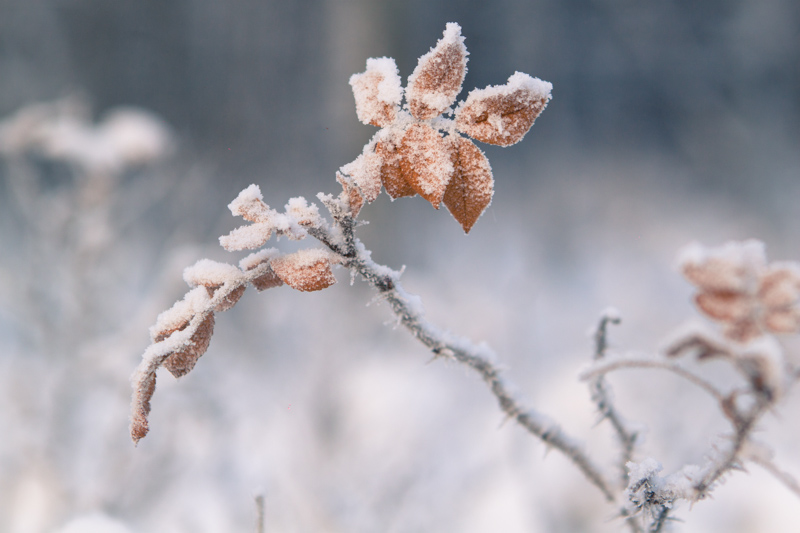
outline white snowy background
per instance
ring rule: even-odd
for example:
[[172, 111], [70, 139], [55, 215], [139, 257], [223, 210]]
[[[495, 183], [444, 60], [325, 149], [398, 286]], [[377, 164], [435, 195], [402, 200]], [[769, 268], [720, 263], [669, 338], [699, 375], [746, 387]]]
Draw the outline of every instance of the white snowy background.
[[[249, 290], [234, 309], [219, 315], [211, 347], [188, 377], [159, 376], [149, 435], [134, 449], [128, 435], [130, 376], [149, 341], [147, 327], [186, 291], [181, 270], [203, 257], [235, 263], [243, 256], [222, 251], [216, 239], [241, 223], [224, 207], [249, 183], [259, 184], [269, 205], [280, 208], [292, 196], [338, 191], [333, 172], [356, 157], [375, 129], [358, 123], [348, 80], [371, 57], [394, 56], [404, 81], [450, 20], [460, 22], [470, 54], [465, 90], [503, 82], [517, 69], [554, 83], [553, 100], [521, 144], [502, 149], [484, 146], [497, 179], [494, 201], [467, 238], [450, 215], [417, 198], [390, 202], [385, 195], [363, 210], [360, 235], [378, 262], [404, 271], [405, 289], [422, 297], [430, 321], [493, 347], [525, 402], [557, 418], [612, 469], [613, 442], [576, 375], [592, 354], [588, 331], [604, 308], [614, 305], [624, 320], [610, 331], [613, 348], [654, 351], [673, 329], [697, 314], [690, 304], [691, 288], [672, 268], [677, 250], [692, 239], [711, 245], [752, 237], [765, 241], [770, 259], [800, 259], [800, 99], [800, 11], [793, 0], [644, 4], [621, 1], [459, 2], [367, 1], [108, 3], [90, 0], [0, 2], [0, 226], [0, 533], [245, 532], [255, 528], [255, 494], [265, 495], [266, 532], [603, 532], [623, 529], [598, 493], [567, 462], [504, 418], [479, 377], [452, 363], [437, 360], [399, 328], [366, 286], [339, 270], [337, 286], [309, 295], [284, 287], [259, 294]], [[710, 399], [675, 378], [650, 371], [623, 371], [611, 378], [621, 412], [649, 428], [642, 455], [656, 457], [668, 471], [699, 460], [724, 423]], [[755, 465], [728, 478], [709, 501], [678, 509], [675, 532], [794, 532], [800, 529], [800, 500]], [[800, 477], [800, 397], [795, 390], [758, 434], [775, 449], [777, 463]], [[10, 129], [18, 111], [38, 102], [63, 102], [34, 112], [34, 129]], [[24, 137], [35, 150], [15, 151], [14, 141]], [[119, 107], [138, 119], [119, 124]], [[785, 340], [797, 362], [800, 342]]]

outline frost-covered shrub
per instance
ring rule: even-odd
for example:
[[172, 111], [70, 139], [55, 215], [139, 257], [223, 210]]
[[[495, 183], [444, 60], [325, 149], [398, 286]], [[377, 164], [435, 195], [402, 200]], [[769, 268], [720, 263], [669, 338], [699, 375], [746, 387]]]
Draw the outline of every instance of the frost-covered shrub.
[[[403, 290], [400, 273], [377, 263], [356, 235], [361, 209], [385, 191], [392, 199], [419, 195], [438, 210], [443, 203], [467, 234], [492, 201], [494, 181], [489, 161], [471, 139], [500, 146], [511, 146], [522, 139], [551, 99], [552, 84], [516, 71], [505, 84], [471, 91], [465, 100], [455, 105], [466, 73], [467, 51], [458, 24], [449, 23], [437, 45], [421, 57], [404, 90], [393, 58], [368, 59], [365, 72], [350, 77], [360, 121], [380, 128], [354, 161], [340, 168], [335, 177], [342, 189], [338, 196], [320, 193], [317, 197], [331, 218], [322, 217], [319, 207], [301, 198], [291, 198], [282, 212], [267, 206], [258, 186], [252, 184], [228, 205], [231, 212], [249, 222], [219, 239], [226, 251], [256, 250], [234, 266], [203, 259], [185, 270], [184, 279], [192, 288], [185, 297], [159, 316], [150, 331], [152, 341], [133, 377], [131, 436], [136, 443], [147, 435], [157, 369], [162, 366], [178, 377], [190, 372], [209, 346], [217, 313], [231, 309], [250, 285], [259, 292], [284, 285], [300, 291], [319, 291], [335, 284], [334, 267], [341, 267], [367, 282], [390, 307], [397, 320], [437, 357], [455, 360], [478, 372], [505, 413], [535, 437], [566, 456], [605, 497], [621, 524], [635, 532], [665, 530], [677, 503], [704, 500], [726, 476], [750, 463], [760, 464], [800, 496], [797, 482], [773, 463], [769, 449], [752, 438], [759, 421], [776, 406], [800, 375], [788, 362], [776, 334], [792, 334], [800, 331], [800, 265], [787, 262], [767, 264], [762, 244], [752, 240], [711, 249], [693, 243], [680, 254], [679, 267], [688, 281], [697, 287], [696, 305], [714, 324], [689, 325], [676, 332], [661, 352], [648, 357], [611, 352], [607, 343], [608, 325], [621, 322], [617, 310], [604, 310], [594, 334], [594, 361], [580, 376], [586, 381], [602, 420], [608, 420], [620, 444], [616, 475], [610, 475], [580, 442], [568, 434], [555, 420], [521, 404], [502, 375], [490, 349], [440, 329], [427, 321], [418, 299]], [[731, 431], [718, 437], [700, 465], [685, 465], [664, 476], [660, 461], [641, 455], [641, 428], [624, 420], [604, 375], [622, 368], [656, 368], [679, 375], [712, 396]], [[719, 360], [728, 363], [742, 379], [725, 389], [710, 382], [697, 371], [678, 362], [680, 356], [694, 356], [698, 361]], [[286, 254], [275, 248], [263, 248], [275, 236], [295, 240], [314, 238], [322, 245]]]

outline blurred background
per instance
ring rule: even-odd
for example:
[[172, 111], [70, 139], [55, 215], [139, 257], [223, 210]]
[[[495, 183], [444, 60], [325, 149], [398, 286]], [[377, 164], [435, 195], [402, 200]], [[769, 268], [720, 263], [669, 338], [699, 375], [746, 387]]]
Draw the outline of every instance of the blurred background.
[[[418, 197], [391, 202], [384, 196], [363, 210], [360, 236], [379, 262], [404, 271], [406, 289], [422, 296], [431, 321], [493, 348], [526, 402], [559, 419], [611, 468], [614, 444], [576, 375], [592, 354], [587, 331], [610, 304], [624, 317], [611, 339], [614, 349], [654, 351], [671, 330], [694, 316], [690, 288], [672, 268], [676, 250], [693, 239], [710, 245], [752, 237], [765, 241], [771, 259], [800, 259], [800, 4], [793, 0], [635, 2], [630, 0], [358, 1], [193, 0], [122, 2], [90, 0], [0, 0], [0, 532], [120, 533], [253, 531], [256, 493], [265, 495], [266, 531], [601, 532], [622, 529], [600, 496], [568, 463], [504, 419], [479, 378], [431, 356], [403, 332], [363, 284], [339, 272], [340, 284], [320, 293], [300, 294], [285, 288], [245, 296], [235, 309], [219, 316], [211, 347], [192, 373], [178, 381], [160, 374], [149, 434], [135, 449], [127, 436], [129, 377], [149, 342], [147, 327], [185, 291], [181, 271], [202, 257], [238, 262], [217, 245], [217, 238], [240, 224], [225, 207], [243, 188], [256, 182], [270, 205], [279, 209], [290, 197], [337, 191], [333, 173], [356, 157], [376, 128], [358, 123], [348, 80], [370, 57], [393, 56], [404, 81], [451, 20], [460, 24], [470, 53], [465, 89], [503, 83], [517, 69], [553, 83], [553, 100], [524, 140], [511, 148], [483, 146], [495, 172], [496, 190], [493, 203], [467, 238], [445, 209], [438, 213]], [[629, 370], [612, 379], [622, 412], [649, 428], [640, 459], [653, 455], [668, 471], [698, 461], [725, 425], [709, 399], [669, 376]], [[676, 531], [793, 532], [800, 528], [800, 502], [776, 481], [755, 467], [720, 486], [713, 501], [678, 509]], [[796, 393], [765, 423], [761, 439], [772, 444], [778, 464], [800, 476]], [[786, 338], [791, 356], [800, 346]]]

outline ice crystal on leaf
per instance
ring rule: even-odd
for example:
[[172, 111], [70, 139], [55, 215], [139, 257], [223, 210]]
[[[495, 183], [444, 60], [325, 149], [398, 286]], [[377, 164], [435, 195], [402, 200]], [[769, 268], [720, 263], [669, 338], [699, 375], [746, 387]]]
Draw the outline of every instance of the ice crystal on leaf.
[[[505, 85], [473, 90], [456, 109], [454, 120], [441, 116], [451, 113], [465, 78], [468, 53], [458, 23], [448, 23], [442, 37], [433, 48], [419, 59], [417, 66], [409, 78], [405, 93], [406, 109], [401, 109], [399, 104], [403, 94], [394, 60], [389, 58], [369, 59], [365, 72], [352, 76], [351, 80], [359, 121], [382, 128], [355, 161], [341, 168], [339, 180], [351, 202], [351, 209], [357, 214], [364, 202], [373, 202], [382, 186], [392, 199], [419, 194], [438, 210], [442, 201], [467, 233], [491, 202], [494, 183], [489, 163], [482, 151], [459, 132], [480, 141], [501, 146], [509, 146], [521, 140], [550, 100], [551, 84], [518, 72], [514, 73]], [[353, 188], [358, 189], [360, 200], [354, 196]]]

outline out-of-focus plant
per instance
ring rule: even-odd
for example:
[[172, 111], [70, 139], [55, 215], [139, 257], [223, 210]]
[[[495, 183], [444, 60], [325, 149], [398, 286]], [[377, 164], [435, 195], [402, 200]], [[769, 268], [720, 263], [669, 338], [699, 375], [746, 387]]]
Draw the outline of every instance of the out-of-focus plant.
[[[127, 339], [150, 303], [141, 293], [132, 299], [130, 283], [119, 283], [132, 270], [125, 256], [130, 250], [118, 244], [126, 239], [135, 219], [159, 196], [154, 187], [145, 195], [140, 192], [152, 184], [150, 170], [173, 151], [174, 137], [164, 122], [150, 112], [130, 107], [110, 109], [98, 123], [93, 121], [88, 104], [73, 95], [54, 102], [28, 105], [0, 121], [0, 172], [4, 193], [0, 201], [4, 224], [2, 228], [3, 252], [0, 256], [0, 318], [15, 334], [3, 339], [0, 432], [6, 436], [0, 449], [0, 495], [3, 501], [0, 525], [1, 530], [38, 531], [51, 528], [62, 510], [101, 506], [116, 497], [111, 479], [124, 463], [123, 454], [106, 444], [113, 439], [114, 425], [101, 423], [84, 428], [86, 417], [102, 418], [104, 408], [112, 409], [125, 400], [124, 362], [121, 357], [109, 358], [109, 354], [123, 355], [132, 344]], [[131, 319], [126, 324], [118, 319], [123, 312]]]
[[[300, 291], [319, 291], [336, 283], [332, 267], [341, 266], [368, 283], [390, 307], [397, 320], [438, 358], [453, 359], [479, 372], [504, 412], [547, 446], [564, 454], [606, 498], [624, 524], [634, 532], [664, 530], [678, 501], [696, 502], [709, 496], [723, 477], [751, 462], [763, 466], [800, 496], [796, 481], [772, 462], [770, 450], [752, 437], [760, 420], [775, 407], [798, 378], [798, 370], [790, 366], [774, 333], [796, 333], [800, 328], [800, 266], [794, 263], [766, 264], [763, 246], [759, 242], [731, 243], [715, 250], [692, 244], [682, 254], [680, 264], [685, 277], [698, 288], [696, 304], [709, 317], [723, 326], [720, 334], [708, 326], [682, 329], [662, 352], [647, 358], [611, 353], [607, 345], [607, 325], [620, 322], [615, 310], [604, 311], [595, 333], [594, 363], [581, 374], [602, 417], [610, 422], [620, 444], [617, 475], [604, 471], [586, 448], [549, 417], [523, 405], [512, 392], [488, 348], [439, 329], [425, 319], [419, 299], [403, 290], [400, 273], [373, 261], [370, 252], [356, 236], [361, 209], [385, 190], [391, 198], [419, 195], [438, 209], [443, 203], [467, 234], [491, 202], [494, 182], [489, 161], [471, 139], [504, 147], [520, 142], [551, 98], [551, 84], [517, 71], [504, 84], [471, 91], [465, 100], [455, 105], [466, 73], [467, 51], [458, 25], [450, 22], [435, 47], [421, 57], [404, 90], [392, 58], [368, 59], [365, 71], [350, 78], [359, 121], [381, 128], [354, 161], [340, 168], [335, 177], [343, 189], [337, 196], [320, 193], [317, 198], [330, 214], [328, 220], [302, 197], [291, 198], [281, 213], [265, 204], [259, 186], [251, 185], [228, 205], [232, 213], [250, 222], [219, 239], [227, 251], [256, 250], [235, 265], [202, 260], [183, 271], [191, 290], [171, 308], [160, 315], [150, 331], [152, 341], [133, 377], [131, 436], [136, 443], [149, 432], [148, 417], [156, 384], [156, 371], [163, 366], [177, 378], [189, 372], [208, 348], [217, 314], [233, 307], [250, 285], [259, 291], [285, 285]], [[659, 368], [680, 375], [712, 396], [732, 428], [707, 452], [705, 464], [685, 466], [663, 476], [657, 460], [641, 455], [640, 431], [626, 421], [615, 404], [605, 374], [621, 368]], [[742, 381], [722, 390], [676, 360], [683, 355], [727, 361], [739, 374]], [[275, 234], [293, 240], [316, 239], [322, 246], [285, 254], [274, 248], [263, 248]]]

